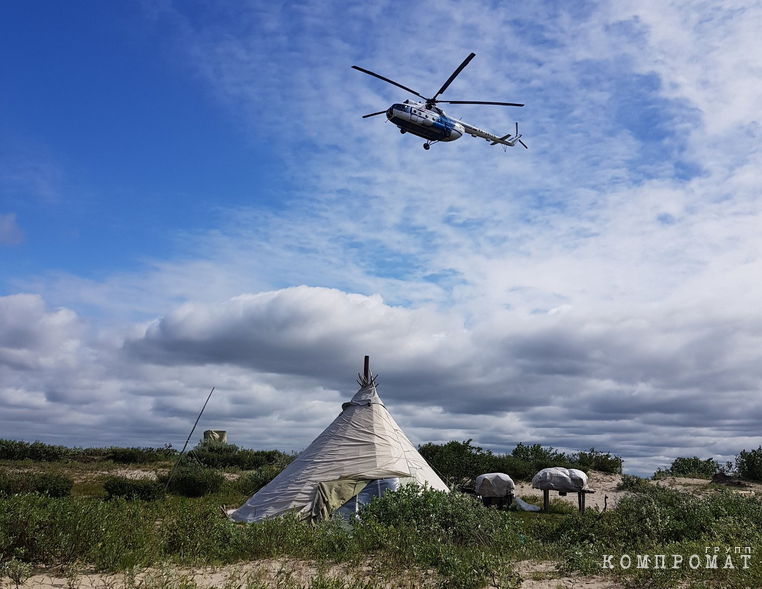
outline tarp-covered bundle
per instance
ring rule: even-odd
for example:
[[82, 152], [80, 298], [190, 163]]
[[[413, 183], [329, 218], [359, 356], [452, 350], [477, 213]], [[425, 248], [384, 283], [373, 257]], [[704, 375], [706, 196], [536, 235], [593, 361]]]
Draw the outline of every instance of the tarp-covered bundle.
[[553, 490], [563, 492], [578, 492], [588, 490], [588, 477], [583, 471], [576, 469], [568, 469], [560, 467], [544, 468], [534, 476], [532, 480], [532, 487], [537, 489], [546, 490]]
[[448, 491], [447, 487], [418, 452], [391, 416], [376, 392], [375, 384], [372, 380], [365, 383], [349, 402], [342, 405], [342, 412], [324, 432], [273, 480], [229, 516], [236, 521], [255, 522], [293, 512], [302, 519], [313, 520], [324, 519], [344, 505], [343, 511], [354, 510], [358, 502], [371, 495], [379, 495], [386, 489], [396, 489], [402, 484], [411, 482], [437, 490]]
[[515, 485], [510, 476], [504, 473], [486, 473], [478, 476], [475, 481], [475, 492], [482, 497], [506, 497], [514, 494]]

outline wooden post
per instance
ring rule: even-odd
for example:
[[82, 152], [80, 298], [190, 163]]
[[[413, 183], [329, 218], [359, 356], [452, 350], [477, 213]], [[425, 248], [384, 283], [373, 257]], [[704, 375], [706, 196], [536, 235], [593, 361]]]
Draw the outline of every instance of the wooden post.
[[549, 491], [550, 490], [546, 489], [544, 490], [543, 491], [543, 511], [546, 513], [550, 512], [549, 511], [549, 505], [550, 501], [549, 496]]
[[364, 358], [364, 376], [365, 380], [369, 382], [370, 376], [369, 361], [369, 357], [367, 354]]

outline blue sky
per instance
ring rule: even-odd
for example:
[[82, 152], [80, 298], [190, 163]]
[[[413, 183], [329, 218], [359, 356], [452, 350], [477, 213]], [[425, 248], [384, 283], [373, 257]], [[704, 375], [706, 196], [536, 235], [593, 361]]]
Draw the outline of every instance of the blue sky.
[[[2, 437], [78, 445], [180, 445], [212, 385], [217, 389], [200, 426], [228, 430], [234, 444], [299, 451], [328, 424], [355, 388], [354, 376], [369, 353], [388, 407], [415, 443], [470, 439], [501, 453], [524, 441], [575, 451], [596, 447], [625, 457], [625, 471], [648, 474], [680, 455], [725, 460], [762, 442], [760, 285], [762, 55], [754, 49], [762, 8], [753, 2], [499, 3], [478, 0], [423, 2], [402, 16], [397, 4], [168, 2], [4, 2], [0, 7], [0, 391]], [[402, 135], [382, 117], [360, 118], [412, 95], [350, 68], [356, 64], [431, 96], [472, 50], [477, 56], [442, 96], [451, 100], [495, 100], [526, 103], [524, 109], [451, 104], [447, 113], [502, 136], [518, 122], [528, 148], [502, 149], [468, 137], [424, 151], [418, 138]]]

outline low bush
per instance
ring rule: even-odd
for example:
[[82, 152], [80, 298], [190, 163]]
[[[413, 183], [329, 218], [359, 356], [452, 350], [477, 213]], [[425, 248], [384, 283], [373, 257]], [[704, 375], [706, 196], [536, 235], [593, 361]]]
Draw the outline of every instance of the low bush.
[[11, 495], [21, 493], [38, 493], [52, 497], [62, 497], [69, 496], [73, 487], [74, 481], [70, 478], [63, 475], [48, 473], [14, 473], [4, 472], [0, 474], [0, 495]]
[[63, 446], [46, 444], [38, 441], [31, 443], [13, 440], [0, 440], [0, 460], [44, 462], [89, 462], [109, 460], [122, 464], [149, 464], [169, 460], [177, 455], [177, 451], [172, 449], [171, 444], [160, 448], [120, 448], [116, 447], [106, 448], [71, 448]]
[[603, 453], [592, 448], [587, 452], [582, 452], [572, 455], [572, 463], [576, 465], [575, 467], [586, 472], [592, 470], [614, 474], [622, 474], [623, 460], [621, 457], [611, 455], [610, 453]]
[[244, 474], [238, 477], [235, 482], [235, 489], [242, 494], [248, 497], [254, 494], [266, 485], [280, 473], [282, 469], [281, 467], [272, 465], [264, 465], [250, 473]]
[[200, 497], [218, 492], [221, 488], [226, 479], [223, 474], [212, 469], [207, 468], [180, 466], [175, 469], [170, 478], [170, 474], [162, 475], [157, 479], [163, 488], [165, 486], [168, 492], [186, 497]]
[[177, 456], [177, 451], [172, 448], [170, 444], [160, 448], [124, 448], [112, 447], [105, 450], [105, 458], [119, 464], [153, 464], [160, 462], [171, 460]]
[[0, 554], [23, 556], [24, 561], [49, 566], [67, 565], [78, 561], [92, 565], [100, 570], [125, 570], [135, 566], [146, 566], [155, 561], [159, 555], [155, 535], [155, 524], [160, 515], [155, 503], [129, 502], [119, 499], [104, 501], [69, 497], [51, 498], [36, 493], [0, 498]]
[[406, 485], [392, 493], [386, 493], [380, 498], [375, 499], [362, 511], [361, 522], [374, 521], [385, 526], [415, 528], [417, 535], [430, 541], [443, 542], [453, 542], [459, 545], [480, 546], [499, 544], [506, 548], [519, 542], [521, 521], [504, 512], [493, 509], [486, 509], [478, 502], [468, 495], [460, 493], [447, 493], [430, 489], [421, 489], [416, 485]]
[[194, 464], [200, 464], [207, 468], [223, 469], [228, 468], [237, 468], [243, 470], [254, 470], [266, 466], [279, 466], [281, 469], [293, 460], [294, 456], [275, 450], [255, 450], [239, 448], [235, 445], [213, 440], [203, 440], [183, 457], [183, 464], [189, 465]]
[[447, 484], [458, 486], [471, 482], [479, 475], [490, 471], [493, 456], [492, 452], [471, 444], [472, 440], [463, 442], [451, 441], [444, 444], [435, 444], [431, 443], [419, 446], [418, 451]]
[[464, 442], [451, 441], [445, 444], [426, 444], [419, 447], [419, 452], [446, 482], [464, 490], [471, 488], [474, 480], [478, 475], [490, 472], [504, 472], [516, 480], [530, 480], [536, 473], [545, 468], [552, 467], [576, 468], [584, 471], [595, 470], [619, 475], [622, 471], [623, 460], [619, 457], [591, 449], [587, 452], [567, 454], [551, 447], [547, 448], [539, 444], [527, 445], [520, 443], [508, 454], [496, 454], [491, 451], [472, 445], [472, 439]]
[[703, 460], [697, 457], [685, 458], [687, 457], [677, 457], [668, 469], [658, 469], [654, 475], [654, 479], [664, 478], [668, 476], [711, 479], [717, 473], [723, 471], [723, 467], [714, 459], [709, 459]]
[[111, 476], [104, 483], [104, 488], [107, 494], [109, 500], [119, 497], [129, 500], [155, 501], [164, 497], [164, 488], [157, 480], [143, 479], [130, 479], [125, 477]]
[[[185, 566], [208, 566], [284, 556], [323, 563], [338, 562], [363, 563], [371, 561], [383, 563], [383, 571], [436, 573], [436, 586], [470, 589], [486, 585], [516, 588], [520, 582], [510, 562], [530, 558], [561, 561], [565, 570], [600, 575], [604, 555], [658, 555], [683, 554], [686, 564], [691, 554], [704, 554], [706, 547], [759, 547], [762, 543], [762, 500], [725, 492], [702, 498], [649, 484], [649, 491], [622, 498], [617, 507], [602, 513], [590, 508], [584, 513], [553, 514], [515, 513], [484, 508], [467, 496], [408, 487], [375, 500], [350, 522], [331, 520], [308, 526], [292, 515], [253, 524], [237, 524], [219, 515], [219, 496], [196, 499], [174, 497], [152, 502], [126, 501], [118, 496], [109, 501], [71, 497], [53, 498], [34, 493], [0, 496], [0, 555], [37, 566], [68, 566], [77, 562], [101, 571], [121, 571], [170, 563]], [[686, 586], [762, 587], [762, 562], [754, 555], [747, 568], [712, 569], [638, 570], [634, 567], [609, 571], [626, 586], [660, 588]], [[635, 477], [627, 485], [640, 487]]]
[[0, 440], [0, 460], [13, 460], [17, 461], [28, 460], [46, 462], [59, 462], [71, 460], [82, 450], [78, 448], [70, 448], [63, 446], [50, 445], [37, 441], [30, 443], [13, 440]]
[[621, 481], [617, 486], [618, 490], [628, 491], [638, 493], [645, 493], [650, 492], [653, 486], [648, 480], [637, 476], [624, 474], [622, 477]]
[[517, 586], [519, 580], [506, 556], [520, 547], [523, 542], [522, 521], [508, 512], [485, 508], [468, 496], [460, 493], [446, 493], [429, 489], [422, 490], [414, 485], [408, 485], [393, 493], [387, 493], [364, 508], [359, 519], [353, 522], [353, 536], [363, 553], [381, 551], [400, 566], [435, 570], [446, 579], [446, 586], [466, 589], [483, 586], [487, 581], [499, 579], [504, 587]]
[[762, 445], [758, 449], [749, 451], [743, 450], [736, 456], [736, 470], [739, 476], [749, 481], [762, 482]]

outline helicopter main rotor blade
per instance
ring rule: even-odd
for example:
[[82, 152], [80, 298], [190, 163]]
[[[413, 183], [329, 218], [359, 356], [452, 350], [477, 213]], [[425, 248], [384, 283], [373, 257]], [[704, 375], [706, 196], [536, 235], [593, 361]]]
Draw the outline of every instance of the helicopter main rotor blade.
[[452, 101], [438, 100], [437, 102], [441, 103], [454, 104], [468, 104], [491, 105], [497, 105], [506, 106], [523, 107], [525, 104], [515, 103], [502, 102], [488, 101], [460, 101], [456, 100]]
[[367, 118], [375, 116], [386, 113], [386, 110], [368, 114], [363, 116], [362, 118]]
[[526, 148], [524, 149], [528, 149], [527, 145], [522, 141], [520, 140], [522, 139], [519, 139], [519, 143], [523, 146]]
[[475, 56], [475, 53], [472, 52], [461, 64], [450, 77], [440, 89], [434, 96], [431, 100], [432, 103], [437, 102], [437, 96], [443, 93], [449, 86], [452, 82], [461, 72]]
[[426, 100], [426, 98], [417, 92], [394, 81], [379, 75], [371, 71], [361, 68], [357, 66], [353, 65], [352, 68], [377, 78], [396, 86]]

